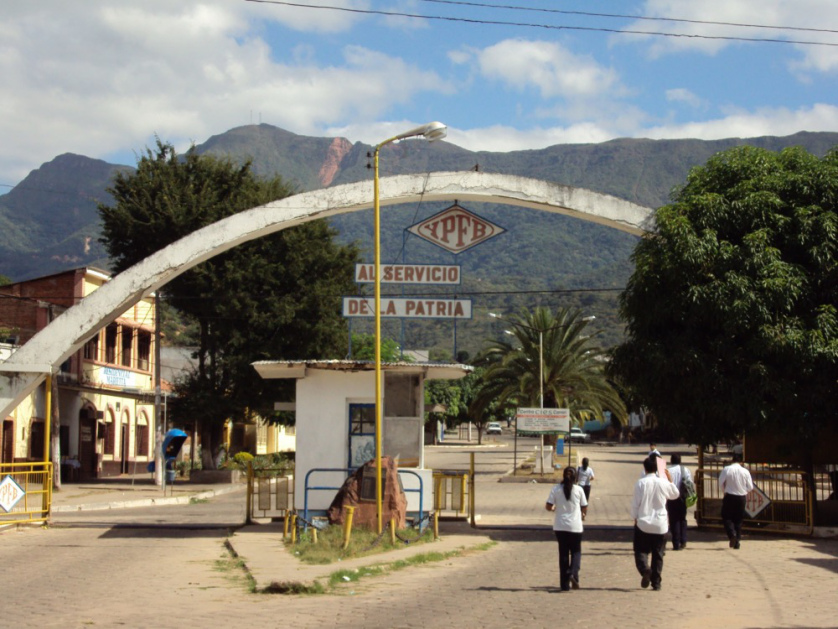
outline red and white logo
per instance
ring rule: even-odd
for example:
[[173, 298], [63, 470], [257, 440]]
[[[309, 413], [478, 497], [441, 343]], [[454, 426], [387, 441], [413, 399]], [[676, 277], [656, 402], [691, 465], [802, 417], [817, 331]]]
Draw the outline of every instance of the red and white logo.
[[504, 228], [494, 224], [455, 204], [441, 212], [409, 227], [408, 231], [455, 254], [460, 253], [506, 231]]

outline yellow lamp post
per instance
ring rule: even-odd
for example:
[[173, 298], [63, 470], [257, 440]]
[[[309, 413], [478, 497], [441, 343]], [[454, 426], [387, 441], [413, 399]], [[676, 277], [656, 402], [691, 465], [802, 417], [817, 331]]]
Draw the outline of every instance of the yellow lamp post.
[[381, 379], [381, 297], [380, 274], [380, 206], [379, 183], [379, 153], [382, 147], [393, 142], [408, 138], [421, 136], [430, 141], [434, 141], [445, 137], [447, 133], [447, 126], [440, 122], [433, 122], [410, 130], [390, 138], [375, 146], [373, 158], [374, 176], [374, 277], [375, 313], [375, 454], [376, 476], [377, 531], [380, 535], [383, 529], [382, 490], [382, 402]]

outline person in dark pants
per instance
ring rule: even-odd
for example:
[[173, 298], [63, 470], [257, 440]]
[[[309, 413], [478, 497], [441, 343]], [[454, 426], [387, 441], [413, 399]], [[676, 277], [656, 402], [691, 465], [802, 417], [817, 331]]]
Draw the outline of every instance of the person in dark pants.
[[[656, 456], [650, 456], [643, 461], [645, 475], [635, 485], [631, 509], [631, 513], [635, 522], [633, 545], [636, 567], [641, 576], [641, 587], [646, 588], [651, 584], [654, 590], [660, 590], [668, 520], [665, 501], [674, 499], [679, 496], [679, 489], [673, 484], [668, 470], [663, 470], [667, 478], [661, 478], [656, 475], [657, 467]], [[651, 565], [648, 563], [651, 554]]]
[[670, 465], [668, 469], [673, 484], [679, 488], [679, 497], [673, 500], [667, 500], [666, 507], [669, 519], [669, 524], [672, 540], [672, 549], [677, 551], [687, 547], [687, 508], [685, 496], [680, 495], [681, 483], [683, 479], [692, 480], [689, 470], [681, 464], [681, 456], [673, 453], [670, 458]]
[[576, 473], [573, 467], [566, 467], [563, 473], [563, 481], [552, 488], [546, 503], [546, 510], [555, 512], [553, 529], [559, 546], [560, 587], [563, 592], [579, 588], [579, 574], [581, 563], [581, 545], [583, 533], [583, 523], [587, 509], [587, 502], [583, 489], [576, 483]]
[[576, 471], [577, 479], [577, 484], [582, 487], [586, 497], [586, 500], [590, 501], [591, 482], [595, 480], [595, 476], [593, 468], [589, 464], [589, 459], [586, 457], [582, 459], [582, 465], [578, 467]]
[[721, 514], [725, 530], [729, 540], [729, 548], [740, 549], [742, 524], [745, 516], [746, 496], [754, 487], [753, 481], [750, 472], [739, 464], [735, 457], [733, 462], [722, 470], [719, 476], [718, 482], [720, 490], [724, 492]]

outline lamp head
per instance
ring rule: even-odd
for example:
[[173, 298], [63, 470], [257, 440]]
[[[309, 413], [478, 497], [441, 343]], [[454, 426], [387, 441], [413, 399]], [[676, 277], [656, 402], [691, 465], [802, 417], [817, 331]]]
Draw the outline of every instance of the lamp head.
[[410, 130], [396, 136], [391, 140], [400, 140], [412, 137], [422, 136], [429, 141], [434, 141], [446, 137], [447, 133], [447, 126], [441, 122], [435, 121]]

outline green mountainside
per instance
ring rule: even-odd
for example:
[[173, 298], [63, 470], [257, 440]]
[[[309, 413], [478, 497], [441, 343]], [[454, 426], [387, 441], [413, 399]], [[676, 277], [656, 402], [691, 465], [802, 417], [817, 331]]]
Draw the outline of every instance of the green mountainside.
[[[426, 203], [416, 205], [389, 207], [382, 209], [382, 262], [461, 264], [463, 281], [460, 287], [411, 287], [404, 294], [443, 294], [474, 299], [474, 319], [453, 325], [450, 321], [416, 322], [385, 321], [384, 333], [412, 349], [436, 348], [438, 357], [464, 350], [473, 355], [488, 337], [503, 335], [503, 321], [488, 316], [488, 312], [508, 314], [539, 305], [576, 307], [597, 318], [592, 326], [604, 346], [619, 342], [623, 331], [616, 315], [616, 298], [631, 272], [629, 258], [638, 238], [609, 228], [568, 217], [498, 204], [466, 204], [468, 209], [505, 228], [507, 232], [456, 257], [416, 237], [406, 238], [404, 229], [450, 205]], [[381, 176], [432, 171], [482, 170], [537, 178], [614, 195], [651, 208], [665, 204], [693, 166], [700, 165], [716, 152], [742, 143], [777, 150], [797, 144], [820, 156], [838, 144], [838, 133], [800, 133], [792, 136], [711, 141], [622, 139], [599, 144], [553, 146], [544, 149], [498, 153], [469, 151], [449, 143], [412, 140], [386, 146], [380, 156]], [[84, 265], [109, 267], [100, 243], [97, 201], [111, 201], [105, 191], [115, 172], [125, 167], [66, 153], [38, 168], [0, 200], [0, 273], [18, 281]], [[199, 152], [252, 161], [255, 172], [265, 175], [279, 173], [302, 191], [372, 178], [368, 155], [372, 147], [340, 138], [307, 138], [264, 124], [235, 128], [196, 147]], [[372, 213], [368, 211], [331, 218], [343, 242], [358, 241], [370, 262], [372, 258]], [[370, 321], [353, 320], [352, 332], [371, 331]], [[402, 294], [398, 289], [384, 285], [384, 294]], [[359, 287], [358, 294], [371, 293], [370, 287]]]

